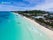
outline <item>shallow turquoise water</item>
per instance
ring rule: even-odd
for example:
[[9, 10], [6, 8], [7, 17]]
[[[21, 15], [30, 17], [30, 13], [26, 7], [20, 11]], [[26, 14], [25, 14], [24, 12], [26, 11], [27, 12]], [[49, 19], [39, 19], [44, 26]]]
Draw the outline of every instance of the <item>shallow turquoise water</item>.
[[49, 37], [38, 29], [36, 27], [35, 29], [33, 23], [31, 23], [25, 19], [24, 20], [23, 16], [18, 15], [20, 14], [15, 14], [11, 12], [0, 12], [0, 40], [52, 40], [50, 39], [49, 38]]

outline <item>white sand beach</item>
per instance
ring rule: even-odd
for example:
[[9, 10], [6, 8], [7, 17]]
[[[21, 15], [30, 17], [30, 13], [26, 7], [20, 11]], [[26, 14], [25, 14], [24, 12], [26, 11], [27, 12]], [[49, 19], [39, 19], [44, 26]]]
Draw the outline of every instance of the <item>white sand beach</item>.
[[[32, 20], [26, 17], [21, 15], [23, 18], [31, 22], [31, 24], [32, 22], [35, 27], [33, 28], [36, 28], [40, 30], [44, 33], [50, 38], [52, 39], [50, 40], [53, 40], [53, 31], [48, 29], [49, 28], [46, 28], [33, 20], [32, 18]], [[14, 14], [15, 14], [15, 13], [14, 12]], [[17, 14], [16, 13], [16, 15], [17, 15]]]
[[25, 17], [24, 18], [34, 24], [36, 28], [37, 28], [47, 35], [47, 36], [53, 40], [53, 31], [48, 29], [41, 25], [36, 22], [35, 21]]

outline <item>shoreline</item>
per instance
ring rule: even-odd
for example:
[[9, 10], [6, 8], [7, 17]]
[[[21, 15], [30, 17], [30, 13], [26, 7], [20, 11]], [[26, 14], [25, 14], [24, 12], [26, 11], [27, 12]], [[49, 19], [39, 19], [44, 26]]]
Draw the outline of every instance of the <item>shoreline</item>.
[[[53, 40], [53, 31], [41, 25], [32, 19], [26, 17], [22, 15], [21, 15], [23, 18], [29, 21], [34, 24], [36, 28], [40, 30], [44, 33], [52, 40]], [[14, 12], [14, 14], [15, 14], [15, 13]]]
[[48, 29], [49, 28], [46, 28], [38, 23], [32, 19], [26, 18], [28, 17], [23, 16], [24, 18], [25, 19], [29, 21], [34, 24], [36, 28], [37, 28], [43, 32], [50, 38], [53, 40], [53, 31]]

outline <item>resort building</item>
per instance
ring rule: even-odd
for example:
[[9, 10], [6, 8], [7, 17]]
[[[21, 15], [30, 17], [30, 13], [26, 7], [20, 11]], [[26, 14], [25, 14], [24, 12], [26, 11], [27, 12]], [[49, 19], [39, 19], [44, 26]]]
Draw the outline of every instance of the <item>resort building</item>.
[[44, 16], [36, 16], [33, 18], [38, 19], [45, 19]]

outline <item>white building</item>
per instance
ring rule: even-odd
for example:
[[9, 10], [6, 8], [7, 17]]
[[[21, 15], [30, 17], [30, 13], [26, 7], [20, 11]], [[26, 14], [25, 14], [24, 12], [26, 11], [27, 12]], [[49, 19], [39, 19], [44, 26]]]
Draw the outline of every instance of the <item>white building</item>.
[[40, 19], [45, 19], [45, 17], [43, 16], [35, 16], [34, 18], [38, 19], [42, 18]]

